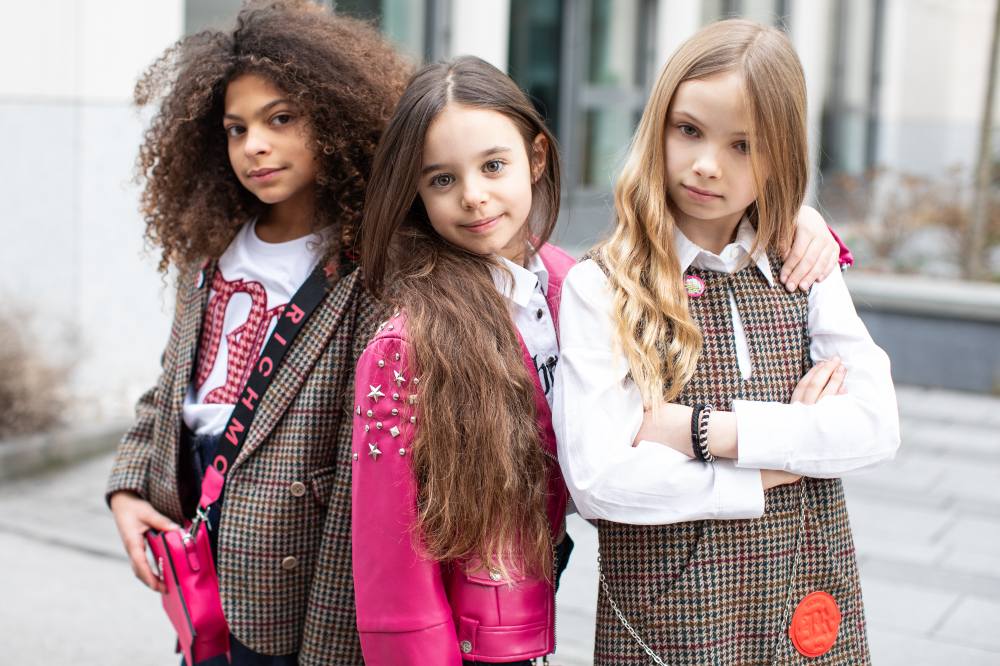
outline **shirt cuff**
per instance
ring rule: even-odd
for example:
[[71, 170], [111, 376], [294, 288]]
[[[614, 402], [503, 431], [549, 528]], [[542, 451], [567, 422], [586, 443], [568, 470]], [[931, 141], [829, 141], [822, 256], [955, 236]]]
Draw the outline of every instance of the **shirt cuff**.
[[713, 465], [715, 472], [715, 500], [717, 516], [724, 519], [749, 519], [761, 517], [765, 509], [764, 493], [760, 473], [755, 470], [738, 469], [731, 461], [717, 460]]
[[789, 443], [795, 441], [794, 433], [799, 414], [798, 405], [763, 402], [734, 400], [732, 409], [736, 416], [738, 449], [737, 467], [759, 469], [786, 470], [791, 456], [791, 449]]

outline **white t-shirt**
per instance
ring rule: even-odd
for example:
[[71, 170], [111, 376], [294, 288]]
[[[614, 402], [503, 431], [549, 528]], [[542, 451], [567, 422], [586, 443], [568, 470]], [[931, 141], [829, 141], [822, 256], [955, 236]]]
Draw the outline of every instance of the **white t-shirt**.
[[217, 435], [223, 431], [226, 422], [283, 309], [308, 276], [320, 258], [323, 240], [320, 234], [313, 234], [287, 242], [269, 243], [260, 240], [255, 232], [256, 221], [244, 225], [221, 257], [214, 275], [199, 342], [196, 368], [184, 402], [182, 419], [195, 434]]

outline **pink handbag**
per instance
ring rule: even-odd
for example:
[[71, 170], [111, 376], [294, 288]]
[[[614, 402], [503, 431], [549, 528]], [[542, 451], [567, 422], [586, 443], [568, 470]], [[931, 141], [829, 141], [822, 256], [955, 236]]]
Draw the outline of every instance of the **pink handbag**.
[[198, 521], [184, 528], [167, 532], [148, 531], [146, 537], [166, 589], [162, 595], [162, 604], [178, 636], [179, 651], [183, 653], [186, 665], [191, 666], [201, 661], [223, 654], [229, 658], [229, 629], [222, 610], [218, 580], [213, 561], [207, 528]]

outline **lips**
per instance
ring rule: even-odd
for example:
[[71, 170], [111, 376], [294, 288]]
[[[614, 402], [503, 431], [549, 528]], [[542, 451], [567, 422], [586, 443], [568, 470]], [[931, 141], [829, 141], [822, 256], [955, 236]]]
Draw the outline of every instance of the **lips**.
[[720, 200], [722, 195], [703, 189], [681, 183], [687, 199], [694, 203], [701, 204], [708, 204]]
[[283, 167], [278, 167], [272, 168], [268, 167], [266, 168], [262, 168], [251, 170], [248, 174], [249, 177], [256, 180], [265, 180], [274, 174], [283, 170]]
[[459, 225], [466, 230], [475, 233], [483, 233], [493, 228], [502, 217], [499, 215], [493, 217], [481, 219], [468, 224]]
[[721, 197], [721, 195], [708, 190], [703, 190], [703, 189], [688, 185], [681, 185], [686, 189], [694, 194], [701, 196], [708, 197]]

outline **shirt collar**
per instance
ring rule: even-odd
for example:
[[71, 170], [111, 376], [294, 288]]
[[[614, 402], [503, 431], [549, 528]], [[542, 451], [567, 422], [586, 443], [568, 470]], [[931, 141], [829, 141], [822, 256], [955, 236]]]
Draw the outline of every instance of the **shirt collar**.
[[[509, 276], [504, 271], [497, 267], [492, 268], [492, 276], [497, 289], [501, 294], [517, 305], [523, 307], [527, 306], [535, 289], [540, 287], [543, 294], [547, 291], [549, 275], [544, 264], [536, 252], [529, 260], [526, 266], [522, 266], [503, 257], [497, 256], [501, 264], [511, 272]], [[510, 276], [513, 276], [513, 285], [508, 284]]]
[[[750, 256], [750, 252], [756, 237], [756, 231], [745, 216], [739, 223], [735, 241], [727, 245], [719, 256], [704, 249], [689, 240], [678, 227], [674, 225], [674, 243], [682, 273], [692, 266], [716, 271], [734, 272], [743, 265], [745, 258]], [[765, 252], [759, 250], [753, 260], [755, 264], [771, 286], [775, 284], [769, 261]]]

